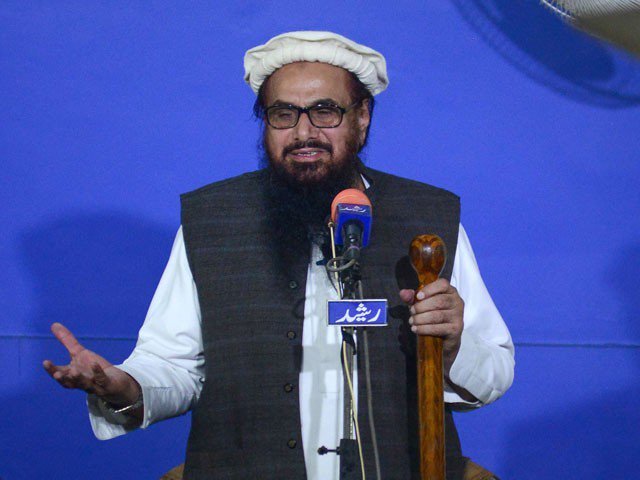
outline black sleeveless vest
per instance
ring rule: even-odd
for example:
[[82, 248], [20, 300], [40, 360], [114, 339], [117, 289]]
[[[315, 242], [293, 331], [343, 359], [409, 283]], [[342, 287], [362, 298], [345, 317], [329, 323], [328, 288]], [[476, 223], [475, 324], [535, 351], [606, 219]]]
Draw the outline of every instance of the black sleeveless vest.
[[[306, 475], [302, 444], [297, 385], [302, 359], [301, 344], [308, 256], [297, 259], [286, 275], [278, 265], [269, 238], [262, 186], [269, 176], [262, 170], [212, 184], [182, 196], [182, 225], [189, 264], [197, 287], [202, 319], [206, 379], [199, 402], [193, 411], [191, 432], [188, 440], [185, 479], [305, 479]], [[387, 479], [419, 479], [415, 337], [408, 328], [408, 309], [398, 297], [398, 288], [416, 288], [417, 281], [410, 267], [407, 255], [409, 244], [414, 235], [436, 232], [445, 241], [449, 254], [442, 276], [450, 280], [456, 248], [459, 220], [459, 198], [451, 192], [365, 168], [363, 173], [372, 185], [366, 192], [373, 204], [373, 222], [370, 245], [363, 251], [361, 262], [365, 297], [389, 299], [389, 326], [369, 330], [372, 383], [373, 409], [383, 477]], [[461, 478], [464, 464], [451, 412], [445, 414], [447, 443], [447, 479]], [[362, 402], [359, 413], [367, 478], [375, 478], [367, 409]], [[366, 399], [365, 382], [359, 383], [359, 399]], [[359, 378], [364, 379], [363, 367], [357, 354]]]

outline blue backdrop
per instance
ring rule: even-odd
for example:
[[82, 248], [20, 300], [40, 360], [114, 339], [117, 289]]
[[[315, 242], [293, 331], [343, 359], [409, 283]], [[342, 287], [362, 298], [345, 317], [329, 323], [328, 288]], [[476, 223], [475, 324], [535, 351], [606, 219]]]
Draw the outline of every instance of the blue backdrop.
[[465, 453], [507, 479], [584, 478], [629, 479], [637, 469], [640, 380], [640, 297], [637, 293], [640, 262], [640, 163], [640, 61], [570, 29], [532, 0], [468, 0], [415, 2], [248, 2], [34, 2], [4, 1], [0, 7], [0, 157], [2, 161], [0, 260], [0, 366], [0, 479], [153, 479], [183, 460], [189, 418], [185, 416], [105, 443], [92, 437], [81, 393], [63, 391], [40, 367], [44, 357], [66, 363], [67, 353], [49, 336], [49, 323], [60, 320], [78, 334], [87, 346], [118, 362], [128, 356], [165, 263], [179, 222], [178, 193], [257, 167], [258, 124], [251, 117], [254, 95], [242, 80], [243, 51], [279, 33], [299, 29], [335, 30], [386, 54], [391, 82], [389, 90], [380, 95], [365, 159], [370, 166], [448, 188], [463, 196], [463, 218], [487, 285], [511, 329], [517, 348], [516, 383], [503, 399], [481, 411], [456, 415]]

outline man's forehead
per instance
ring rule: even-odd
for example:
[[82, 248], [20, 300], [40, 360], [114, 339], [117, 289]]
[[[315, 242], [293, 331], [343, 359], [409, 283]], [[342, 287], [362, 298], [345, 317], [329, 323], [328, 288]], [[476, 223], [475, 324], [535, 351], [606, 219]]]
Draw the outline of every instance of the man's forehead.
[[324, 63], [316, 62], [295, 62], [284, 66], [274, 72], [267, 80], [265, 92], [270, 101], [279, 100], [283, 101], [304, 99], [308, 102], [331, 99], [335, 101], [342, 102], [349, 99], [352, 79], [351, 74], [345, 69]]

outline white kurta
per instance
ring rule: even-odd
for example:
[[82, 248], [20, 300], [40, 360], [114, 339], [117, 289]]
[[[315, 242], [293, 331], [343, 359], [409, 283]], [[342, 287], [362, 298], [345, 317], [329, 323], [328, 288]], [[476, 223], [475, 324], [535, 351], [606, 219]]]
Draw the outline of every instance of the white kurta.
[[[185, 413], [198, 401], [204, 379], [204, 362], [200, 311], [196, 288], [188, 263], [181, 228], [177, 233], [168, 263], [153, 298], [133, 352], [120, 367], [138, 381], [143, 390], [144, 408], [143, 428], [158, 421]], [[318, 446], [336, 447], [342, 435], [342, 380], [340, 358], [340, 328], [326, 326], [326, 300], [337, 296], [323, 268], [312, 261], [308, 271], [302, 344], [303, 360], [299, 380], [300, 411], [305, 462], [309, 479], [338, 479], [339, 458], [333, 454], [318, 456]], [[445, 402], [457, 404], [462, 408], [473, 408], [495, 401], [509, 388], [513, 380], [514, 350], [510, 335], [483, 282], [465, 230], [460, 226], [451, 282], [464, 301], [464, 328], [459, 352], [451, 368], [449, 376], [452, 382], [473, 394], [479, 401], [475, 403], [466, 402], [445, 383]], [[90, 395], [88, 401], [91, 425], [98, 439], [107, 439], [126, 433], [127, 428], [113, 422], [100, 407], [95, 397]], [[314, 260], [320, 259], [320, 253], [315, 246], [311, 254]]]

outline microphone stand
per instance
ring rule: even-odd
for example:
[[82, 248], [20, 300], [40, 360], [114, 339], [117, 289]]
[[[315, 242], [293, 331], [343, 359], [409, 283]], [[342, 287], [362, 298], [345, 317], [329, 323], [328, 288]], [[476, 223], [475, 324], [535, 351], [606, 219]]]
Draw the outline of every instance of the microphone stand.
[[[318, 450], [319, 455], [333, 452], [340, 456], [340, 480], [362, 480], [364, 475], [361, 466], [358, 442], [355, 438], [353, 428], [354, 406], [352, 401], [351, 390], [353, 384], [354, 358], [356, 353], [354, 332], [354, 327], [341, 327], [342, 339], [341, 360], [343, 371], [344, 384], [343, 393], [343, 437], [336, 449], [328, 449], [322, 446]], [[350, 266], [339, 272], [334, 272], [336, 282], [341, 299], [355, 299], [362, 298], [362, 293], [360, 267], [358, 261], [352, 261]], [[330, 221], [329, 226], [331, 237], [332, 258], [336, 258], [334, 231], [335, 224]]]
[[[347, 379], [350, 378], [353, 386], [354, 358], [356, 353], [355, 342], [355, 329], [351, 327], [342, 327], [343, 346], [345, 350], [343, 354], [344, 392], [343, 429], [343, 438], [340, 442], [340, 480], [361, 480], [362, 478], [360, 470], [358, 444], [353, 435], [353, 424], [352, 420], [354, 410], [353, 399], [350, 392], [350, 386]], [[361, 298], [361, 285], [360, 264], [356, 261], [352, 266], [342, 272], [343, 299], [354, 299]]]
[[[354, 357], [356, 353], [355, 334], [355, 327], [342, 327], [342, 347], [344, 351], [342, 355], [342, 369], [345, 388], [343, 389], [344, 407], [342, 420], [343, 424], [343, 437], [340, 441], [340, 480], [362, 480], [362, 476], [359, 455], [358, 442], [355, 438], [353, 430], [353, 420], [354, 410], [353, 400], [349, 387], [349, 380], [353, 386]], [[348, 299], [363, 298], [360, 294], [360, 264], [356, 261], [351, 267], [341, 272], [342, 290], [342, 299]]]

